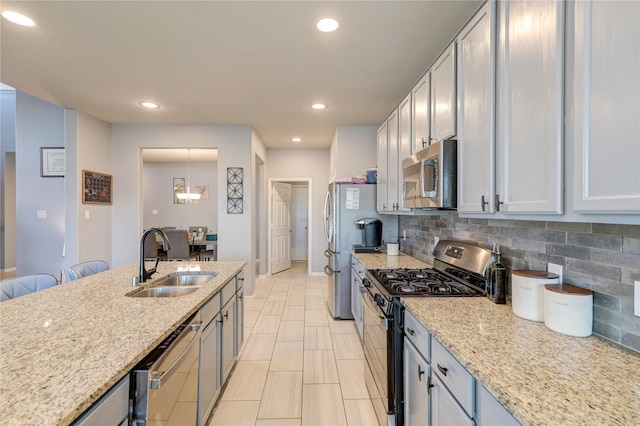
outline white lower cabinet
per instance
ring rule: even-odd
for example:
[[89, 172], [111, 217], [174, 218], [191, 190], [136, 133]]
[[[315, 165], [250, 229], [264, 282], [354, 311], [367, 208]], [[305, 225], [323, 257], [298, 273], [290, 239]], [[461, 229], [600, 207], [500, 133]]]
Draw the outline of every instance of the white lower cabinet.
[[362, 342], [364, 333], [363, 324], [363, 302], [361, 289], [362, 287], [362, 280], [365, 274], [365, 267], [352, 255], [351, 264], [351, 274], [352, 278], [351, 285], [351, 309], [357, 332], [361, 342]]
[[[235, 300], [235, 294], [230, 298], [223, 307], [220, 313], [220, 336], [221, 352], [221, 374], [220, 381], [223, 386], [233, 367], [235, 358], [235, 332], [234, 328], [235, 322], [235, 309], [236, 305]], [[232, 285], [235, 291], [235, 283], [233, 282], [226, 286]]]
[[236, 277], [236, 292], [235, 317], [234, 315], [235, 320], [234, 327], [235, 331], [234, 356], [237, 359], [244, 343], [244, 271], [241, 271]]
[[211, 300], [201, 308], [201, 317], [203, 324], [203, 331], [200, 338], [200, 354], [199, 387], [198, 414], [199, 424], [204, 425], [214, 406], [220, 390], [219, 373], [219, 363], [218, 348], [220, 309], [220, 298], [218, 293]]
[[410, 312], [405, 311], [404, 322], [403, 375], [404, 425], [409, 426], [459, 426], [463, 425], [490, 426], [517, 426], [519, 422], [444, 348]]
[[476, 414], [475, 418], [477, 426], [515, 426], [520, 424], [483, 386], [476, 382]]
[[108, 424], [120, 426], [127, 425], [129, 409], [129, 399], [130, 377], [127, 375], [102, 397], [79, 418], [73, 424], [73, 426], [96, 426]]
[[461, 407], [453, 396], [438, 377], [435, 373], [432, 377], [431, 400], [431, 426], [460, 426], [464, 425], [473, 426], [475, 423]]
[[242, 270], [235, 278], [230, 281], [204, 305], [200, 310], [203, 329], [200, 339], [200, 351], [198, 409], [198, 425], [204, 425], [211, 413], [219, 396], [220, 392], [232, 370], [243, 342], [244, 312], [244, 273]]
[[428, 424], [430, 415], [429, 411], [430, 403], [429, 389], [430, 383], [430, 369], [429, 365], [422, 354], [418, 351], [408, 339], [405, 339], [403, 356], [404, 368], [403, 376], [404, 384], [404, 421], [405, 426], [422, 426]]

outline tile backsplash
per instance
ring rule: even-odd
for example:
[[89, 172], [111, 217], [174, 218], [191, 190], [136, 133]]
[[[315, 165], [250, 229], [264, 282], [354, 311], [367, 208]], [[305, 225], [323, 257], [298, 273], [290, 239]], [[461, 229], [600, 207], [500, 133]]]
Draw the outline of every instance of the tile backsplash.
[[494, 242], [500, 246], [504, 263], [507, 267], [510, 287], [510, 269], [546, 270], [548, 262], [563, 265], [563, 282], [594, 290], [594, 334], [595, 334], [640, 353], [640, 317], [633, 316], [633, 280], [640, 280], [640, 225], [614, 225], [608, 224], [460, 218], [454, 211], [433, 216], [400, 216], [399, 224], [400, 236], [406, 230], [407, 240], [401, 242], [401, 251], [430, 262], [436, 236], [440, 239], [469, 240], [490, 247]]

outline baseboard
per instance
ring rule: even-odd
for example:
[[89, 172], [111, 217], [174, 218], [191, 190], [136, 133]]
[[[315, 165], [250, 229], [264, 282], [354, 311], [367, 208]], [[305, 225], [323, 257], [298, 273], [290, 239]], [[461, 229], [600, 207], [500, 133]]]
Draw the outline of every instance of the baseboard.
[[12, 268], [0, 269], [0, 272], [5, 273], [15, 272], [16, 271], [16, 267], [10, 267]]

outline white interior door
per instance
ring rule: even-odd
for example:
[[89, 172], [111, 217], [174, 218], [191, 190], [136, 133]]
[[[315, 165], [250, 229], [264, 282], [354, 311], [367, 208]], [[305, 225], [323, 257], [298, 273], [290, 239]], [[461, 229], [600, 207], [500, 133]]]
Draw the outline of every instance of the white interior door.
[[282, 271], [291, 267], [291, 185], [283, 182], [273, 182], [272, 201], [272, 264], [271, 273], [273, 274]]
[[291, 252], [293, 261], [308, 261], [308, 186], [294, 186], [292, 189], [291, 206], [292, 224], [292, 245]]

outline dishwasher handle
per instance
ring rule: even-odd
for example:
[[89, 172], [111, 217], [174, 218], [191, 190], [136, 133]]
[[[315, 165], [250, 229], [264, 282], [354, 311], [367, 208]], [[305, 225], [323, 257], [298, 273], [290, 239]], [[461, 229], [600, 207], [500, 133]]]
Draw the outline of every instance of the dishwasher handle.
[[[184, 339], [186, 339], [189, 334], [193, 334], [193, 335], [183, 351], [167, 369], [163, 371], [156, 371], [151, 368], [153, 370], [150, 375], [149, 385], [150, 389], [160, 389], [161, 385], [169, 379], [177, 369], [192, 348], [194, 344], [199, 343], [199, 339], [201, 332], [202, 321], [197, 320], [192, 322], [189, 326], [184, 329], [180, 335], [172, 345], [176, 345]], [[159, 365], [171, 351], [171, 345], [160, 359], [154, 364]]]

